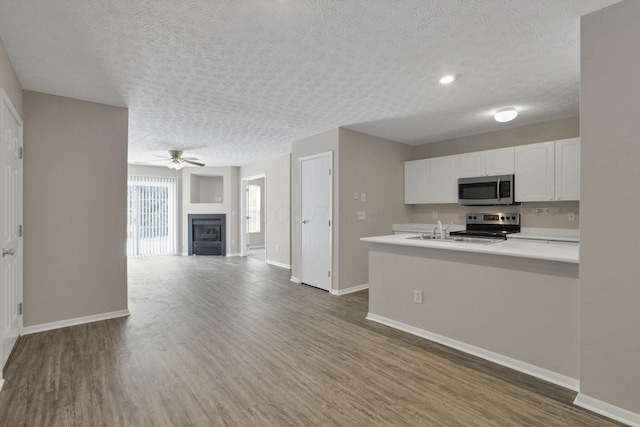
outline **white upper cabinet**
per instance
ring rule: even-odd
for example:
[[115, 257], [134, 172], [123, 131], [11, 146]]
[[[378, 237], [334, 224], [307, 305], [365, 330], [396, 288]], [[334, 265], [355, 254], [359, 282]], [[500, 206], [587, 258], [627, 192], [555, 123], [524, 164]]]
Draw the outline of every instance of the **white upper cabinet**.
[[430, 203], [458, 203], [458, 192], [457, 183], [459, 176], [459, 155], [443, 156], [431, 159], [430, 185], [431, 189], [431, 199]]
[[419, 160], [405, 162], [404, 171], [404, 204], [424, 204], [430, 202], [430, 187], [429, 183], [430, 177], [430, 159], [425, 159]]
[[559, 140], [555, 142], [555, 200], [580, 200], [580, 138], [570, 138], [572, 139]]
[[460, 171], [459, 172], [460, 177], [473, 177], [514, 174], [514, 155], [515, 151], [514, 147], [508, 147], [506, 148], [490, 150], [461, 154], [459, 158]]
[[554, 141], [524, 145], [515, 147], [515, 191], [516, 201], [520, 202], [535, 201], [549, 201], [555, 199], [555, 185], [554, 178], [555, 174], [554, 161], [555, 153], [554, 148], [555, 146]]

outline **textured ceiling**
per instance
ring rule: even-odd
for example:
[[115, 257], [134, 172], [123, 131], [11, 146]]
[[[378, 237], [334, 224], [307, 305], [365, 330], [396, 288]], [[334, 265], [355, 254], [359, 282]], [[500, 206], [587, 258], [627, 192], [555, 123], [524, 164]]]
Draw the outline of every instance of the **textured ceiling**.
[[[0, 36], [24, 89], [130, 108], [129, 163], [149, 159], [170, 149], [180, 149], [212, 166], [241, 165], [287, 153], [295, 140], [341, 126], [408, 144], [420, 144], [577, 115], [579, 106], [579, 17], [619, 1], [613, 0], [127, 0], [0, 0]], [[521, 110], [517, 120], [502, 125], [490, 119], [494, 110], [511, 105]], [[440, 86], [436, 80], [445, 73], [454, 73], [460, 77], [452, 86]]]

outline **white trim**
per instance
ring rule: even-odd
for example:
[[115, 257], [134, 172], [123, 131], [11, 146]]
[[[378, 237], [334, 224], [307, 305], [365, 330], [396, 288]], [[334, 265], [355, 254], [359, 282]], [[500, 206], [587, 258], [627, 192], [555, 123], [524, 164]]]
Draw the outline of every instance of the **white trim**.
[[243, 255], [240, 253], [228, 253], [227, 252], [226, 257], [239, 257]]
[[430, 340], [501, 365], [527, 374], [574, 391], [579, 391], [579, 380], [570, 377], [547, 369], [543, 368], [484, 349], [418, 328], [407, 324], [390, 319], [370, 313], [368, 313], [366, 319]]
[[585, 395], [580, 392], [576, 397], [573, 403], [575, 405], [599, 414], [617, 421], [636, 427], [640, 426], [640, 414], [632, 412], [605, 402]]
[[[265, 245], [260, 245], [258, 246], [251, 246], [249, 247], [250, 251], [252, 249], [265, 249]], [[248, 233], [251, 234], [253, 233]]]
[[87, 316], [36, 325], [23, 328], [23, 335], [27, 335], [46, 331], [84, 324], [100, 321], [129, 316], [130, 312], [128, 309], [122, 310]]
[[189, 252], [180, 252], [179, 255], [182, 256], [189, 256], [188, 253]]
[[300, 278], [292, 276], [291, 275], [290, 281], [295, 283], [300, 284], [301, 282]]
[[270, 260], [266, 259], [265, 261], [267, 264], [272, 265], [286, 269], [291, 270], [291, 265], [286, 264]]
[[339, 296], [351, 293], [356, 292], [367, 289], [369, 289], [369, 283], [361, 285], [355, 286], [340, 290], [332, 290], [329, 292], [333, 295], [335, 295]]

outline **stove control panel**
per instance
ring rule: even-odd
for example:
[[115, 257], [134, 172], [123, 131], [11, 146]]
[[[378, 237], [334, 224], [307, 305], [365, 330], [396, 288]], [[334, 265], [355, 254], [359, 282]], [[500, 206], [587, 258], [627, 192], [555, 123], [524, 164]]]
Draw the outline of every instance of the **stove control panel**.
[[520, 213], [467, 213], [466, 216], [466, 224], [502, 225], [520, 225]]

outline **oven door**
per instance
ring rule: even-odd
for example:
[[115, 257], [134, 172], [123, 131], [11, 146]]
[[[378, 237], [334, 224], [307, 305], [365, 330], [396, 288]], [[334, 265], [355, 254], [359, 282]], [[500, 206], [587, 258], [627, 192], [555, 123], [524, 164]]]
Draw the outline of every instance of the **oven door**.
[[514, 175], [501, 175], [499, 176], [493, 176], [469, 178], [460, 178], [458, 181], [458, 199], [460, 205], [509, 205], [514, 204]]

